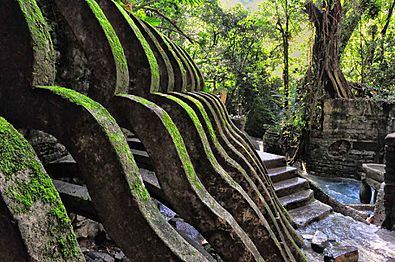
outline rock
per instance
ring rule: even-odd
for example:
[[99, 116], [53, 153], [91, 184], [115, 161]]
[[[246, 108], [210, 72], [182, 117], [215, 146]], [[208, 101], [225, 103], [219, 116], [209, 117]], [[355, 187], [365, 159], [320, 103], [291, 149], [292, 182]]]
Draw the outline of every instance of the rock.
[[325, 249], [324, 254], [324, 261], [327, 262], [333, 262], [331, 261], [340, 262], [358, 262], [359, 254], [358, 255], [358, 250], [356, 247], [352, 246], [340, 246], [339, 244], [335, 244]]
[[194, 227], [187, 223], [181, 218], [173, 218], [169, 220], [169, 223], [180, 233], [182, 233], [186, 235], [192, 240], [198, 243], [198, 245], [201, 245], [205, 239], [204, 238]]
[[367, 180], [361, 180], [359, 196], [360, 200], [360, 202], [364, 204], [368, 204], [371, 202], [372, 194], [371, 188], [369, 184], [365, 181]]
[[316, 231], [316, 232], [313, 237], [312, 240], [311, 246], [314, 251], [318, 253], [322, 253], [327, 246], [328, 248], [328, 243], [329, 243], [327, 235], [320, 231]]
[[378, 191], [374, 209], [374, 218], [375, 216], [374, 224], [380, 226], [382, 226], [381, 225], [385, 219], [385, 215], [384, 198], [384, 191], [385, 183], [384, 181], [381, 185], [379, 190]]
[[314, 236], [315, 235], [307, 234], [302, 234], [303, 239], [310, 240], [312, 240]]
[[114, 256], [114, 257], [116, 261], [120, 261], [125, 258], [125, 254], [121, 251], [119, 251], [115, 253]]
[[87, 252], [84, 254], [87, 262], [115, 262], [115, 259], [108, 254], [100, 252], [93, 251], [91, 252]]
[[366, 220], [366, 222], [370, 224], [374, 223], [375, 219], [375, 217], [376, 216], [373, 215], [369, 216]]
[[77, 222], [75, 226], [75, 233], [77, 237], [77, 239], [82, 238], [89, 238], [93, 239], [103, 230], [102, 226], [98, 222], [78, 216]]

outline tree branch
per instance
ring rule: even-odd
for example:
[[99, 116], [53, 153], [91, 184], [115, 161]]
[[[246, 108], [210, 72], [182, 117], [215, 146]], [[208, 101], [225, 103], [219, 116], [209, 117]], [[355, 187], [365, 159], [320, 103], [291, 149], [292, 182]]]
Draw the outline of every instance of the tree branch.
[[149, 1], [142, 3], [139, 5], [133, 7], [132, 6], [133, 10], [137, 10], [142, 9], [158, 1], [156, 0], [153, 0]]
[[382, 38], [384, 38], [388, 29], [391, 19], [393, 13], [395, 8], [395, 0], [394, 0], [388, 12], [386, 20], [386, 23], [384, 27], [381, 32]]
[[164, 14], [158, 10], [154, 8], [150, 7], [143, 7], [143, 9], [150, 11], [155, 13], [170, 23], [178, 32], [179, 33], [183, 36], [190, 42], [193, 44], [194, 44], [197, 42], [194, 40], [183, 32], [176, 24], [175, 22], [174, 22], [168, 17]]

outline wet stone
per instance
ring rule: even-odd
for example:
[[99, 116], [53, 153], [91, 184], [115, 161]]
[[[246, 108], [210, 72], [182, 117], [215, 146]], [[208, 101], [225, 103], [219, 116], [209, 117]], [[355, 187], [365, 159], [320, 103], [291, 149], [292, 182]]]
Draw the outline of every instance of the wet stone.
[[200, 244], [204, 243], [205, 239], [204, 238], [194, 227], [187, 223], [181, 218], [178, 218], [177, 217], [170, 219], [168, 222], [180, 233], [182, 233], [186, 235], [192, 240], [199, 243]]
[[318, 253], [322, 253], [327, 246], [328, 248], [328, 236], [322, 232], [317, 230], [312, 239], [312, 241], [311, 246], [314, 251]]
[[339, 244], [335, 244], [325, 249], [324, 256], [324, 261], [326, 262], [330, 262], [334, 261], [339, 262], [357, 262], [359, 257], [358, 248], [357, 248], [353, 246], [340, 246]]

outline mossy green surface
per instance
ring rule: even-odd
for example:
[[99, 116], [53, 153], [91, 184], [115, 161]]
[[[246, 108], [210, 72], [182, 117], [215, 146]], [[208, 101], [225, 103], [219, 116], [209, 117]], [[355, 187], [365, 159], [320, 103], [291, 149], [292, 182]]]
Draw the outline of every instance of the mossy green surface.
[[213, 126], [209, 117], [202, 103], [198, 100], [190, 96], [184, 96], [191, 101], [196, 105], [200, 112], [207, 126], [209, 134], [215, 144], [219, 143], [218, 142]]
[[[157, 35], [162, 38], [162, 40], [166, 45], [171, 53], [174, 57], [178, 67], [180, 68], [182, 79], [184, 84], [183, 85], [183, 91], [186, 87], [187, 79], [186, 74], [187, 72], [180, 59], [176, 52], [171, 44], [171, 43], [170, 39], [166, 36], [157, 31]], [[152, 30], [157, 30], [155, 29], [154, 29]]]
[[169, 133], [180, 157], [185, 171], [188, 177], [190, 182], [194, 184], [196, 188], [202, 190], [204, 189], [203, 185], [199, 181], [194, 169], [193, 165], [190, 159], [182, 137], [179, 131], [171, 118], [167, 112], [154, 103], [144, 98], [138, 96], [130, 95], [124, 95], [123, 97], [127, 98], [132, 99], [137, 102], [149, 107], [150, 109], [155, 111], [160, 112], [160, 116], [165, 127]]
[[191, 119], [197, 131], [198, 132], [206, 154], [208, 158], [213, 165], [218, 167], [219, 165], [215, 158], [215, 157], [210, 147], [209, 143], [205, 134], [204, 129], [197, 115], [191, 107], [180, 99], [171, 95], [157, 93], [157, 95], [159, 95], [171, 100], [175, 102], [182, 107]]
[[174, 70], [172, 65], [167, 54], [166, 54], [161, 45], [158, 41], [154, 34], [155, 32], [158, 36], [159, 35], [159, 31], [158, 33], [155, 28], [154, 28], [148, 24], [145, 24], [138, 19], [138, 18], [134, 17], [151, 40], [157, 49], [161, 56], [165, 65], [167, 73], [168, 82], [168, 86], [166, 87], [168, 91], [172, 91], [174, 88], [175, 81], [174, 76]]
[[187, 52], [186, 51], [186, 50], [176, 44], [174, 44], [184, 58], [187, 62], [192, 70], [195, 81], [195, 85], [194, 90], [198, 90], [199, 89], [201, 84], [200, 82], [201, 80], [196, 68], [197, 68], [196, 64], [194, 62]]
[[[195, 76], [194, 75], [191, 65], [186, 57], [182, 52], [179, 47], [168, 38], [167, 39], [167, 40], [173, 48], [178, 57], [181, 61], [186, 71], [187, 77], [188, 78], [189, 76], [190, 82], [190, 86], [191, 90], [194, 90], [196, 86]], [[188, 90], [184, 90], [182, 91], [186, 91]]]
[[[81, 260], [80, 253], [75, 236], [72, 230], [71, 223], [69, 218], [57, 192], [52, 183], [50, 177], [46, 174], [33, 149], [27, 141], [4, 119], [0, 117], [0, 172], [4, 175], [5, 179], [4, 183], [8, 185], [3, 193], [9, 200], [11, 211], [16, 215], [30, 214], [35, 203], [40, 202], [51, 205], [51, 209], [48, 215], [52, 216], [59, 224], [50, 225], [49, 231], [54, 235], [59, 235], [55, 243], [51, 242], [47, 244], [51, 251], [47, 251], [47, 255], [54, 254], [54, 261], [75, 260]], [[55, 256], [55, 249], [59, 250], [63, 257], [62, 259]]]
[[96, 120], [106, 134], [110, 141], [118, 156], [128, 162], [131, 168], [130, 172], [127, 174], [134, 193], [141, 200], [146, 201], [150, 199], [149, 193], [144, 186], [139, 174], [139, 170], [127, 143], [124, 135], [115, 120], [107, 110], [101, 105], [88, 97], [73, 90], [57, 86], [41, 86], [37, 88], [50, 90], [52, 92], [66, 99], [74, 104], [81, 106], [90, 112], [90, 113]]
[[29, 28], [34, 53], [33, 78], [32, 84], [53, 84], [55, 77], [55, 53], [49, 32], [48, 27], [42, 14], [35, 0], [18, 0], [18, 3], [23, 14], [26, 22]]
[[112, 1], [133, 30], [135, 35], [142, 46], [147, 57], [149, 63], [151, 75], [151, 85], [150, 90], [151, 92], [155, 92], [159, 91], [160, 80], [159, 73], [159, 69], [157, 61], [153, 52], [148, 43], [130, 16], [119, 4], [114, 1]]
[[181, 135], [179, 131], [170, 117], [167, 112], [165, 112], [162, 117], [162, 119], [173, 140], [174, 143], [181, 158], [184, 168], [189, 179], [198, 189], [203, 190], [204, 186], [200, 183], [194, 169], [183, 140]]
[[113, 28], [98, 4], [93, 0], [85, 0], [100, 24], [107, 38], [109, 45], [110, 43], [112, 53], [115, 61], [117, 74], [116, 93], [121, 92], [126, 92], [129, 85], [129, 76], [127, 62], [121, 43]]

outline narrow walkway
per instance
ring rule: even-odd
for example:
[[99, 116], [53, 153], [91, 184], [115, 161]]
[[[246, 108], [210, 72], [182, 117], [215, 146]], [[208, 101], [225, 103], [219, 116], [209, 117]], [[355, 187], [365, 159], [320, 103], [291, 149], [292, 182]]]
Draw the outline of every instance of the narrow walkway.
[[269, 174], [274, 186], [275, 191], [281, 202], [288, 211], [296, 227], [301, 228], [306, 226], [313, 222], [318, 221], [329, 215], [332, 211], [331, 207], [319, 201], [314, 198], [314, 193], [311, 189], [307, 180], [298, 176], [296, 171], [298, 169], [286, 165], [285, 157], [268, 153], [261, 151], [257, 151], [260, 157], [268, 170]]

